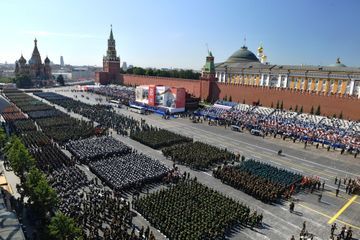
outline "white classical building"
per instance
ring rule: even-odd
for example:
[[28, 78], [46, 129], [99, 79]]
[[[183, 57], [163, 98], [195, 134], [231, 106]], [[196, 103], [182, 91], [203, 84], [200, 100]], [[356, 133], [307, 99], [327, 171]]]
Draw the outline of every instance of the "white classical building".
[[263, 53], [263, 47], [258, 48], [260, 60], [244, 45], [224, 62], [215, 65], [216, 75], [218, 82], [229, 84], [237, 84], [259, 86], [264, 86], [278, 88], [297, 89], [295, 90], [312, 92], [324, 95], [330, 95], [351, 96], [360, 98], [360, 68], [348, 67], [341, 63], [339, 58], [334, 65], [326, 66], [278, 65], [270, 64], [265, 62], [266, 57]]

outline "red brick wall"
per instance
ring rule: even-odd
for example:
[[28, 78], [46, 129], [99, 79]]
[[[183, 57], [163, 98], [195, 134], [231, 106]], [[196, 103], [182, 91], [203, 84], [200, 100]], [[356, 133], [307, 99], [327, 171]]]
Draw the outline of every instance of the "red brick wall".
[[200, 80], [184, 79], [176, 78], [158, 77], [150, 76], [134, 75], [126, 74], [122, 74], [120, 78], [120, 80], [123, 84], [128, 85], [163, 85], [165, 86], [181, 88], [182, 87], [186, 89], [186, 92], [198, 97], [200, 96]]
[[109, 73], [107, 72], [96, 72], [95, 75], [95, 82], [97, 83], [101, 83], [99, 84], [105, 85], [110, 83], [109, 80]]
[[304, 112], [310, 112], [312, 105], [315, 111], [318, 105], [320, 105], [322, 115], [331, 116], [334, 114], [339, 115], [342, 111], [344, 119], [360, 120], [360, 99], [334, 96], [324, 96], [308, 93], [303, 93], [293, 90], [279, 89], [264, 87], [257, 87], [219, 83], [215, 82], [203, 82], [203, 84], [198, 80], [171, 78], [134, 75], [124, 74], [120, 76], [120, 82], [127, 85], [163, 85], [173, 87], [182, 87], [186, 89], [186, 92], [202, 99], [207, 98], [207, 93], [206, 88], [210, 87], [209, 100], [214, 101], [218, 99], [223, 99], [226, 95], [229, 99], [230, 95], [233, 101], [242, 103], [244, 98], [247, 105], [260, 100], [261, 105], [270, 107], [272, 102], [275, 107], [278, 100], [283, 102], [285, 109], [289, 109], [291, 105], [294, 110], [297, 104], [299, 110], [302, 105]]
[[228, 99], [231, 95], [233, 101], [242, 103], [244, 98], [247, 104], [250, 104], [259, 100], [263, 106], [271, 106], [272, 102], [274, 107], [275, 107], [278, 100], [283, 102], [285, 109], [289, 109], [291, 105], [293, 110], [297, 104], [299, 111], [302, 105], [304, 112], [310, 112], [312, 105], [315, 111], [318, 105], [320, 105], [321, 111], [321, 115], [330, 116], [334, 114], [339, 115], [342, 110], [344, 120], [345, 119], [360, 120], [360, 99], [355, 98], [332, 96], [324, 96], [308, 93], [300, 93], [302, 92], [283, 89], [283, 90], [272, 88], [234, 85], [219, 83], [215, 83], [212, 92], [215, 99], [217, 94], [220, 99], [226, 96]]

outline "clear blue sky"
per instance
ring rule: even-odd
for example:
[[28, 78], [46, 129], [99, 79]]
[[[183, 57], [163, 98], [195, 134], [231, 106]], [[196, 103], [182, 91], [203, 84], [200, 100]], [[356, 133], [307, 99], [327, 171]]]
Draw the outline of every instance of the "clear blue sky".
[[116, 0], [59, 0], [55, 1], [35, 0], [28, 1], [10, 0], [0, 0], [0, 30], [1, 34], [0, 49], [0, 62], [13, 62], [21, 56], [21, 52], [28, 61], [32, 51], [34, 38], [38, 38], [38, 46], [43, 59], [47, 54], [53, 62], [59, 63], [60, 55], [64, 56], [65, 63], [81, 65], [102, 65], [102, 57], [105, 53], [111, 24], [112, 24], [118, 52], [122, 61], [138, 66], [147, 67], [174, 67], [200, 69], [207, 53], [206, 42], [215, 56], [215, 62], [221, 62], [242, 46], [246, 35], [248, 47], [254, 52], [262, 41], [269, 61], [275, 64], [303, 64], [326, 65], [334, 63], [337, 57], [341, 57], [343, 63], [350, 66], [360, 66], [360, 21], [359, 17], [360, 1], [356, 0], [341, 1], [327, 0], [300, 0], [296, 1], [282, 0], [243, 0]]

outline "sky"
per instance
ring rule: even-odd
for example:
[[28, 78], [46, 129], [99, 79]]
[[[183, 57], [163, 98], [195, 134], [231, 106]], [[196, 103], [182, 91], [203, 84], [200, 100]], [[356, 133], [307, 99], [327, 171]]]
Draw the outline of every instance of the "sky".
[[338, 56], [345, 65], [360, 67], [360, 21], [359, 17], [360, 1], [356, 0], [337, 1], [333, 0], [299, 0], [295, 1], [283, 0], [130, 0], [63, 0], [59, 1], [45, 0], [0, 0], [0, 63], [8, 62], [12, 63], [23, 54], [26, 59], [30, 58], [34, 44], [33, 40], [37, 37], [39, 50], [43, 59], [47, 56], [55, 63], [59, 63], [62, 55], [66, 64], [102, 66], [102, 58], [106, 51], [111, 23], [118, 53], [122, 62], [142, 67], [170, 67], [200, 70], [204, 64], [208, 46], [215, 58], [215, 63], [224, 61], [244, 44], [244, 38], [249, 49], [256, 53], [258, 46], [262, 43], [269, 62], [273, 64], [286, 64], [327, 65], [335, 63]]

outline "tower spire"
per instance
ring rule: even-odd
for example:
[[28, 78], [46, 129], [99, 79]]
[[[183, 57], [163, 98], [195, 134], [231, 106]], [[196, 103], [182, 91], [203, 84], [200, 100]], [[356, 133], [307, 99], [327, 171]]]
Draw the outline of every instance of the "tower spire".
[[112, 28], [112, 24], [109, 26], [111, 26], [110, 37], [109, 39], [112, 40], [114, 40], [113, 35]]
[[35, 37], [34, 44], [35, 42], [35, 47], [37, 47], [37, 39]]

